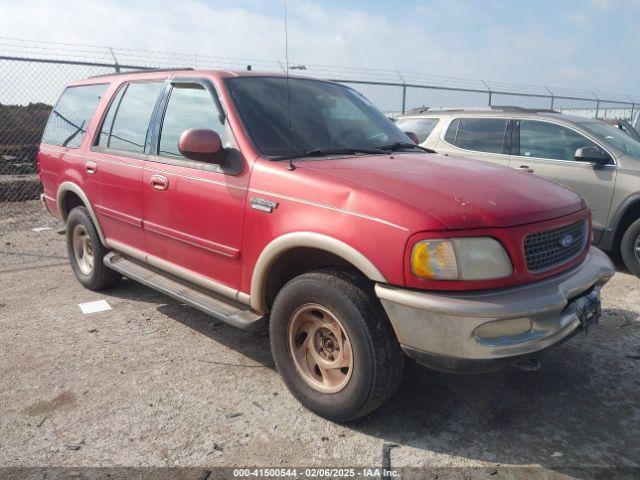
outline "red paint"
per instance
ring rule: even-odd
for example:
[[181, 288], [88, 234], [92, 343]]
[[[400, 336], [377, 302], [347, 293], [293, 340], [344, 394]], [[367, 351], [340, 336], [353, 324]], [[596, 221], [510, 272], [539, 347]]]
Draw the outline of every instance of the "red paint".
[[215, 131], [203, 129], [188, 129], [181, 134], [178, 145], [180, 152], [186, 156], [193, 155], [197, 156], [201, 155], [204, 157], [217, 154], [222, 150], [222, 142], [220, 137]]
[[[294, 171], [288, 171], [286, 161], [274, 162], [259, 157], [251, 146], [221, 80], [232, 75], [261, 75], [249, 72], [154, 72], [90, 79], [76, 84], [110, 83], [79, 149], [71, 149], [43, 145], [39, 154], [40, 173], [48, 206], [56, 214], [55, 197], [61, 182], [73, 182], [85, 192], [95, 210], [106, 238], [118, 241], [185, 268], [242, 292], [249, 293], [254, 264], [267, 243], [288, 232], [314, 232], [334, 237], [358, 250], [376, 266], [389, 283], [419, 289], [456, 290], [489, 289], [530, 282], [560, 272], [582, 261], [587, 250], [576, 260], [544, 274], [528, 274], [523, 256], [523, 238], [529, 233], [554, 228], [588, 216], [585, 201], [568, 189], [524, 173], [478, 161], [450, 156], [405, 153], [298, 161]], [[98, 125], [112, 95], [124, 81], [169, 78], [173, 76], [209, 78], [218, 90], [245, 164], [237, 176], [214, 171], [160, 163], [157, 158], [123, 156], [91, 150], [91, 145]], [[511, 257], [515, 273], [507, 279], [477, 282], [423, 281], [410, 274], [408, 256], [415, 240], [464, 236], [490, 236], [499, 239]], [[279, 203], [271, 214], [252, 209], [249, 200], [252, 195]], [[90, 175], [85, 167], [89, 161], [96, 165], [96, 172]]]

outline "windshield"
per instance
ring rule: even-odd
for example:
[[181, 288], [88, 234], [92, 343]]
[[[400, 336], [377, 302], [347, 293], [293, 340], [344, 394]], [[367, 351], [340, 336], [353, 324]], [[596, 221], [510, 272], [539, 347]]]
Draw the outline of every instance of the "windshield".
[[314, 150], [372, 150], [379, 146], [397, 142], [408, 143], [412, 141], [361, 94], [345, 86], [321, 81], [302, 79], [289, 79], [289, 100], [291, 116], [291, 126], [289, 135], [287, 108], [287, 81], [285, 77], [242, 77], [227, 79], [227, 85], [240, 116], [255, 146], [261, 154], [268, 157], [285, 158], [289, 156], [289, 138], [291, 142], [291, 156], [299, 156]]
[[615, 127], [601, 122], [586, 122], [579, 124], [597, 137], [599, 139], [615, 147], [621, 151], [636, 158], [640, 158], [640, 143], [622, 131]]

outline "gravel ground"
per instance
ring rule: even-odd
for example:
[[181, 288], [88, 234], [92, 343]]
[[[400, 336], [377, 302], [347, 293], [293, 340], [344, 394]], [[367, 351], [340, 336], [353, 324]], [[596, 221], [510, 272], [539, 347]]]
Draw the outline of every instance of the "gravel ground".
[[[92, 466], [381, 466], [384, 443], [398, 444], [391, 452], [391, 466], [482, 467], [492, 473], [513, 466], [542, 466], [531, 472], [532, 479], [541, 472], [554, 476], [567, 467], [640, 467], [640, 280], [620, 270], [603, 291], [605, 312], [599, 326], [548, 353], [539, 371], [524, 372], [512, 367], [495, 373], [472, 376], [445, 375], [410, 364], [398, 392], [380, 410], [352, 424], [338, 426], [307, 411], [292, 398], [274, 370], [266, 332], [251, 333], [237, 330], [138, 284], [126, 280], [114, 290], [96, 293], [81, 288], [67, 263], [64, 237], [55, 233], [61, 225], [43, 212], [37, 201], [18, 204], [0, 204], [0, 467], [17, 466], [87, 467]], [[113, 310], [83, 315], [78, 303], [106, 299]], [[35, 233], [33, 227], [54, 227]]]

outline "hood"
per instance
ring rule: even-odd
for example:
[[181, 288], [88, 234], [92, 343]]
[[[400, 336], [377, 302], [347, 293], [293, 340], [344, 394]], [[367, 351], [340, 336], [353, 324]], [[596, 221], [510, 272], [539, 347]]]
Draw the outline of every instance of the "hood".
[[[397, 199], [439, 219], [448, 229], [464, 229], [514, 226], [557, 218], [583, 209], [586, 205], [582, 198], [567, 188], [525, 172], [463, 157], [425, 154], [399, 153], [392, 155], [352, 156], [346, 158], [309, 160], [298, 163], [299, 167], [324, 173], [359, 185]], [[388, 212], [391, 218], [394, 213]]]

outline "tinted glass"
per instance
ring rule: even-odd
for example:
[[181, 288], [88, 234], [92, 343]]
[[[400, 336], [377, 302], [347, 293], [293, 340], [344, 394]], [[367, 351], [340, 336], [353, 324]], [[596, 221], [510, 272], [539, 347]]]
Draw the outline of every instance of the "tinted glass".
[[636, 158], [640, 158], [640, 142], [637, 141], [632, 137], [626, 134], [621, 134], [621, 131], [609, 125], [599, 122], [586, 122], [579, 125], [588, 130], [598, 138], [604, 142], [612, 145], [623, 152]]
[[439, 120], [435, 118], [401, 118], [396, 121], [396, 125], [404, 132], [414, 132], [418, 138], [419, 143], [423, 143], [428, 137], [438, 123]]
[[224, 129], [219, 119], [219, 112], [215, 103], [209, 92], [202, 88], [174, 88], [171, 92], [162, 126], [159, 148], [159, 155], [168, 155], [181, 156], [178, 147], [179, 138], [184, 131], [191, 128], [208, 129], [215, 130], [222, 138]]
[[[575, 153], [578, 148], [589, 147], [598, 147], [595, 144], [582, 135], [568, 128], [559, 125], [546, 122], [536, 121], [520, 120], [520, 156], [565, 160], [575, 160]], [[615, 127], [610, 127], [615, 131]], [[619, 135], [624, 135], [621, 131]]]
[[107, 88], [106, 84], [72, 87], [66, 89], [52, 111], [43, 134], [42, 143], [73, 148], [77, 148], [81, 145], [87, 126], [94, 114], [99, 101]]
[[113, 119], [118, 106], [125, 91], [127, 86], [125, 85], [119, 89], [112, 101], [110, 106], [105, 117], [97, 140], [96, 145], [108, 146], [109, 136], [110, 132], [113, 125]]
[[445, 135], [444, 140], [450, 144], [455, 145], [457, 133], [457, 131], [459, 123], [459, 119], [454, 119], [450, 124]]
[[157, 99], [164, 85], [160, 82], [146, 82], [144, 83], [130, 83], [114, 100], [111, 104], [102, 126], [98, 142], [99, 145], [112, 149], [143, 153], [149, 123]]
[[479, 119], [467, 118], [460, 118], [454, 145], [460, 148], [481, 152], [496, 153], [506, 153], [505, 144], [508, 120], [504, 119], [484, 118]]
[[[288, 155], [290, 139], [292, 155], [300, 155], [313, 149], [336, 148], [370, 148], [395, 142], [412, 142], [405, 134], [358, 92], [344, 86], [320, 81], [300, 79], [289, 79], [289, 90], [286, 79], [281, 77], [246, 77], [227, 80], [228, 88], [249, 135], [260, 152], [265, 156], [282, 157]], [[288, 119], [288, 104], [291, 115], [290, 130]]]

